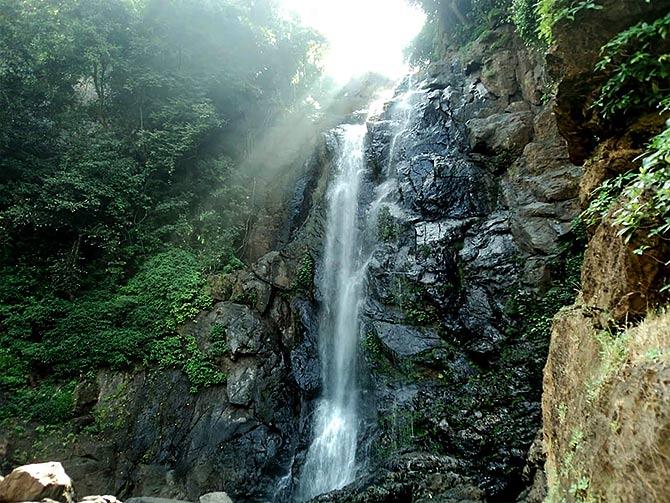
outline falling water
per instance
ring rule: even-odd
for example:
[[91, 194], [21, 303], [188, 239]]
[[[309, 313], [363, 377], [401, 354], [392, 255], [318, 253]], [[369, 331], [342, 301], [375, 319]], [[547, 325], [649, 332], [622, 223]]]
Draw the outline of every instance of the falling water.
[[[356, 457], [358, 428], [357, 405], [358, 394], [356, 369], [359, 326], [359, 310], [364, 301], [363, 284], [372, 250], [370, 245], [365, 253], [360, 220], [359, 193], [365, 166], [364, 148], [367, 129], [365, 125], [346, 125], [338, 128], [339, 148], [334, 178], [329, 187], [323, 272], [319, 283], [323, 304], [319, 322], [319, 338], [322, 367], [323, 394], [315, 410], [314, 437], [308, 450], [300, 478], [297, 494], [298, 501], [306, 501], [318, 495], [343, 487], [354, 480], [356, 473]], [[410, 123], [413, 97], [417, 95], [410, 82], [409, 89], [394, 105], [390, 111], [395, 123], [390, 144], [389, 161], [383, 174], [387, 180], [376, 187], [373, 200], [365, 213], [369, 236], [375, 233], [379, 209], [388, 205], [387, 199], [396, 191], [395, 166], [397, 162], [399, 139]], [[383, 111], [383, 99], [382, 95], [379, 101], [370, 105], [369, 117], [375, 117], [376, 110]]]
[[364, 143], [366, 132], [366, 125], [345, 125], [340, 128], [340, 146], [335, 176], [328, 193], [329, 202], [326, 243], [323, 261], [323, 273], [319, 287], [323, 295], [323, 307], [320, 320], [319, 332], [322, 367], [323, 395], [317, 407], [313, 442], [308, 451], [300, 480], [299, 500], [304, 501], [323, 493], [340, 488], [352, 481], [355, 475], [358, 423], [356, 410], [357, 400], [356, 360], [359, 326], [359, 311], [364, 273], [361, 257], [361, 245], [358, 226], [358, 212], [359, 190], [364, 167]]

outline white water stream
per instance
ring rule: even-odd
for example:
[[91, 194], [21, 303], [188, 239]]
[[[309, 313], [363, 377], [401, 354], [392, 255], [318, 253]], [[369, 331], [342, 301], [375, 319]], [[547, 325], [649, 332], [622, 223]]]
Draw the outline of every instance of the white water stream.
[[323, 493], [340, 488], [352, 481], [355, 476], [358, 423], [356, 410], [357, 396], [356, 364], [362, 284], [364, 272], [361, 261], [361, 242], [358, 227], [358, 208], [360, 184], [365, 166], [364, 155], [365, 125], [345, 125], [340, 128], [340, 146], [335, 176], [328, 193], [329, 204], [322, 279], [319, 286], [323, 295], [323, 302], [319, 330], [322, 371], [323, 393], [317, 408], [313, 441], [308, 451], [300, 479], [299, 500], [304, 501]]
[[[354, 480], [356, 473], [356, 457], [358, 430], [357, 402], [358, 398], [357, 362], [360, 309], [364, 301], [364, 284], [368, 261], [363, 252], [362, 223], [359, 219], [359, 194], [365, 167], [365, 142], [367, 127], [363, 124], [338, 127], [339, 147], [334, 178], [329, 187], [323, 271], [318, 284], [323, 303], [319, 323], [319, 337], [323, 391], [315, 412], [314, 433], [299, 480], [297, 501], [306, 501], [316, 496], [345, 486]], [[397, 122], [391, 139], [389, 161], [384, 173], [387, 180], [376, 188], [373, 201], [366, 211], [367, 231], [375, 236], [379, 209], [388, 204], [386, 200], [396, 190], [395, 169], [398, 139], [408, 126], [412, 109], [411, 98], [417, 94], [410, 90], [395, 104], [393, 112]], [[374, 103], [370, 108], [372, 115], [375, 111]]]

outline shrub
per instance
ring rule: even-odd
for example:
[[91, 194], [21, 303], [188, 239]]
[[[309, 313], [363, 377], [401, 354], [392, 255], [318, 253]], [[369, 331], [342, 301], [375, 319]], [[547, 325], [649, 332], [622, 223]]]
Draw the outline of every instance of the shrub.
[[538, 28], [538, 20], [537, 4], [536, 0], [512, 0], [511, 9], [511, 20], [515, 26], [517, 32], [527, 45], [533, 44], [539, 41], [537, 32]]
[[583, 214], [586, 221], [592, 226], [611, 213], [612, 223], [619, 228], [618, 234], [624, 237], [627, 243], [634, 235], [642, 238], [641, 245], [635, 250], [635, 254], [642, 254], [649, 248], [651, 239], [658, 237], [665, 240], [670, 233], [670, 122], [661, 134], [653, 138], [642, 161], [642, 165], [639, 171], [633, 171], [605, 181], [594, 192], [592, 202]]
[[294, 288], [303, 292], [312, 292], [314, 277], [315, 261], [309, 253], [305, 253], [299, 263], [294, 282]]
[[178, 325], [194, 317], [198, 312], [211, 304], [211, 300], [204, 291], [205, 279], [193, 254], [184, 250], [172, 249], [150, 258], [120, 292], [119, 302], [126, 305], [132, 324], [138, 327], [148, 327], [151, 332], [158, 334], [174, 331]]
[[595, 105], [603, 116], [608, 117], [645, 108], [663, 108], [670, 98], [668, 82], [670, 75], [670, 55], [666, 41], [670, 27], [670, 13], [652, 23], [641, 22], [618, 34], [601, 49], [601, 58], [595, 69], [607, 75], [608, 79], [602, 87]]
[[398, 231], [396, 223], [388, 207], [384, 207], [380, 209], [377, 219], [377, 233], [379, 239], [385, 242], [389, 242], [398, 238]]
[[593, 0], [538, 0], [536, 8], [537, 12], [538, 23], [536, 31], [540, 40], [548, 45], [553, 44], [553, 30], [555, 25], [560, 22], [565, 20], [574, 21], [578, 14], [586, 10], [600, 10], [604, 7]]
[[11, 417], [19, 417], [29, 420], [34, 420], [46, 425], [57, 425], [65, 422], [73, 417], [74, 409], [74, 389], [77, 383], [72, 381], [60, 386], [49, 383], [43, 383], [36, 387], [24, 387], [17, 390], [8, 397], [7, 401], [0, 410], [0, 419]]

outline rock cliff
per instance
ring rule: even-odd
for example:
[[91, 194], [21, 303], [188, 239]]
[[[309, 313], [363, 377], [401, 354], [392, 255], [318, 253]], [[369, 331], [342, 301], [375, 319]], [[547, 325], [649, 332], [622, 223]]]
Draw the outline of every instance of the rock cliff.
[[[612, 336], [613, 322], [642, 317], [663, 299], [659, 291], [667, 276], [668, 244], [656, 243], [650, 255], [638, 256], [607, 219], [586, 234], [574, 223], [599, 182], [632, 167], [649, 137], [662, 126], [662, 118], [647, 115], [613, 130], [597, 122], [589, 110], [598, 83], [591, 75], [598, 47], [627, 25], [659, 15], [662, 3], [610, 1], [601, 18], [594, 14], [556, 29], [556, 43], [547, 55], [525, 45], [508, 24], [497, 27], [465, 48], [444, 50], [441, 58], [402, 82], [382, 112], [368, 119], [367, 167], [362, 200], [380, 207], [366, 227], [373, 235], [361, 334], [362, 402], [361, 475], [352, 485], [314, 500], [326, 502], [474, 501], [542, 501], [549, 487], [549, 498], [585, 501], [588, 493], [605, 500], [646, 501], [642, 483], [661, 488], [668, 472], [668, 355], [647, 354], [667, 344], [668, 314], [655, 315], [620, 339]], [[321, 384], [316, 320], [322, 300], [313, 280], [321, 274], [325, 197], [338, 140], [326, 131], [296, 176], [284, 182], [293, 188], [290, 197], [270, 204], [251, 235], [248, 269], [209, 279], [214, 306], [182, 327], [227, 375], [227, 383], [194, 394], [180, 371], [102, 372], [77, 394], [78, 419], [66, 444], [45, 440], [32, 430], [5, 440], [5, 465], [58, 458], [87, 493], [155, 496], [192, 499], [211, 491], [225, 491], [236, 502], [289, 501], [310, 437], [310, 419]], [[575, 303], [557, 315], [550, 335], [550, 320], [560, 308]], [[607, 459], [602, 471], [589, 468]]]

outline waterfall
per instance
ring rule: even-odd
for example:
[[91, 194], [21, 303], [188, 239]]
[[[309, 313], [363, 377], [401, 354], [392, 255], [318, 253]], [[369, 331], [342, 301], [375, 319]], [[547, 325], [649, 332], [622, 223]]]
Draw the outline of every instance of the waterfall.
[[339, 153], [336, 160], [336, 173], [329, 189], [325, 249], [323, 259], [323, 272], [318, 285], [324, 299], [319, 324], [319, 333], [322, 368], [323, 394], [315, 412], [314, 435], [312, 443], [308, 450], [300, 479], [298, 500], [304, 501], [323, 493], [343, 487], [354, 479], [356, 468], [356, 453], [358, 429], [356, 364], [359, 326], [359, 310], [362, 300], [362, 285], [365, 273], [361, 255], [361, 239], [358, 227], [359, 191], [365, 165], [364, 154], [366, 125], [346, 125], [339, 128]]
[[[338, 128], [339, 150], [336, 159], [334, 177], [329, 187], [325, 250], [318, 287], [322, 295], [322, 306], [319, 322], [319, 337], [323, 392], [315, 411], [313, 440], [308, 450], [298, 484], [297, 501], [306, 501], [318, 495], [343, 487], [354, 480], [356, 473], [356, 458], [358, 430], [357, 402], [358, 396], [357, 371], [356, 367], [359, 329], [359, 311], [364, 302], [364, 282], [374, 243], [370, 242], [365, 246], [363, 228], [369, 237], [375, 236], [379, 209], [390, 204], [388, 200], [397, 190], [395, 171], [400, 137], [410, 123], [413, 99], [418, 93], [411, 89], [411, 78], [409, 88], [390, 109], [394, 124], [390, 144], [389, 160], [383, 174], [385, 181], [376, 187], [368, 208], [359, 208], [359, 194], [365, 167], [365, 151], [366, 125], [345, 125]], [[379, 101], [370, 105], [368, 119], [376, 116], [376, 110], [383, 114], [384, 97], [380, 97]], [[359, 218], [364, 212], [366, 219]]]

